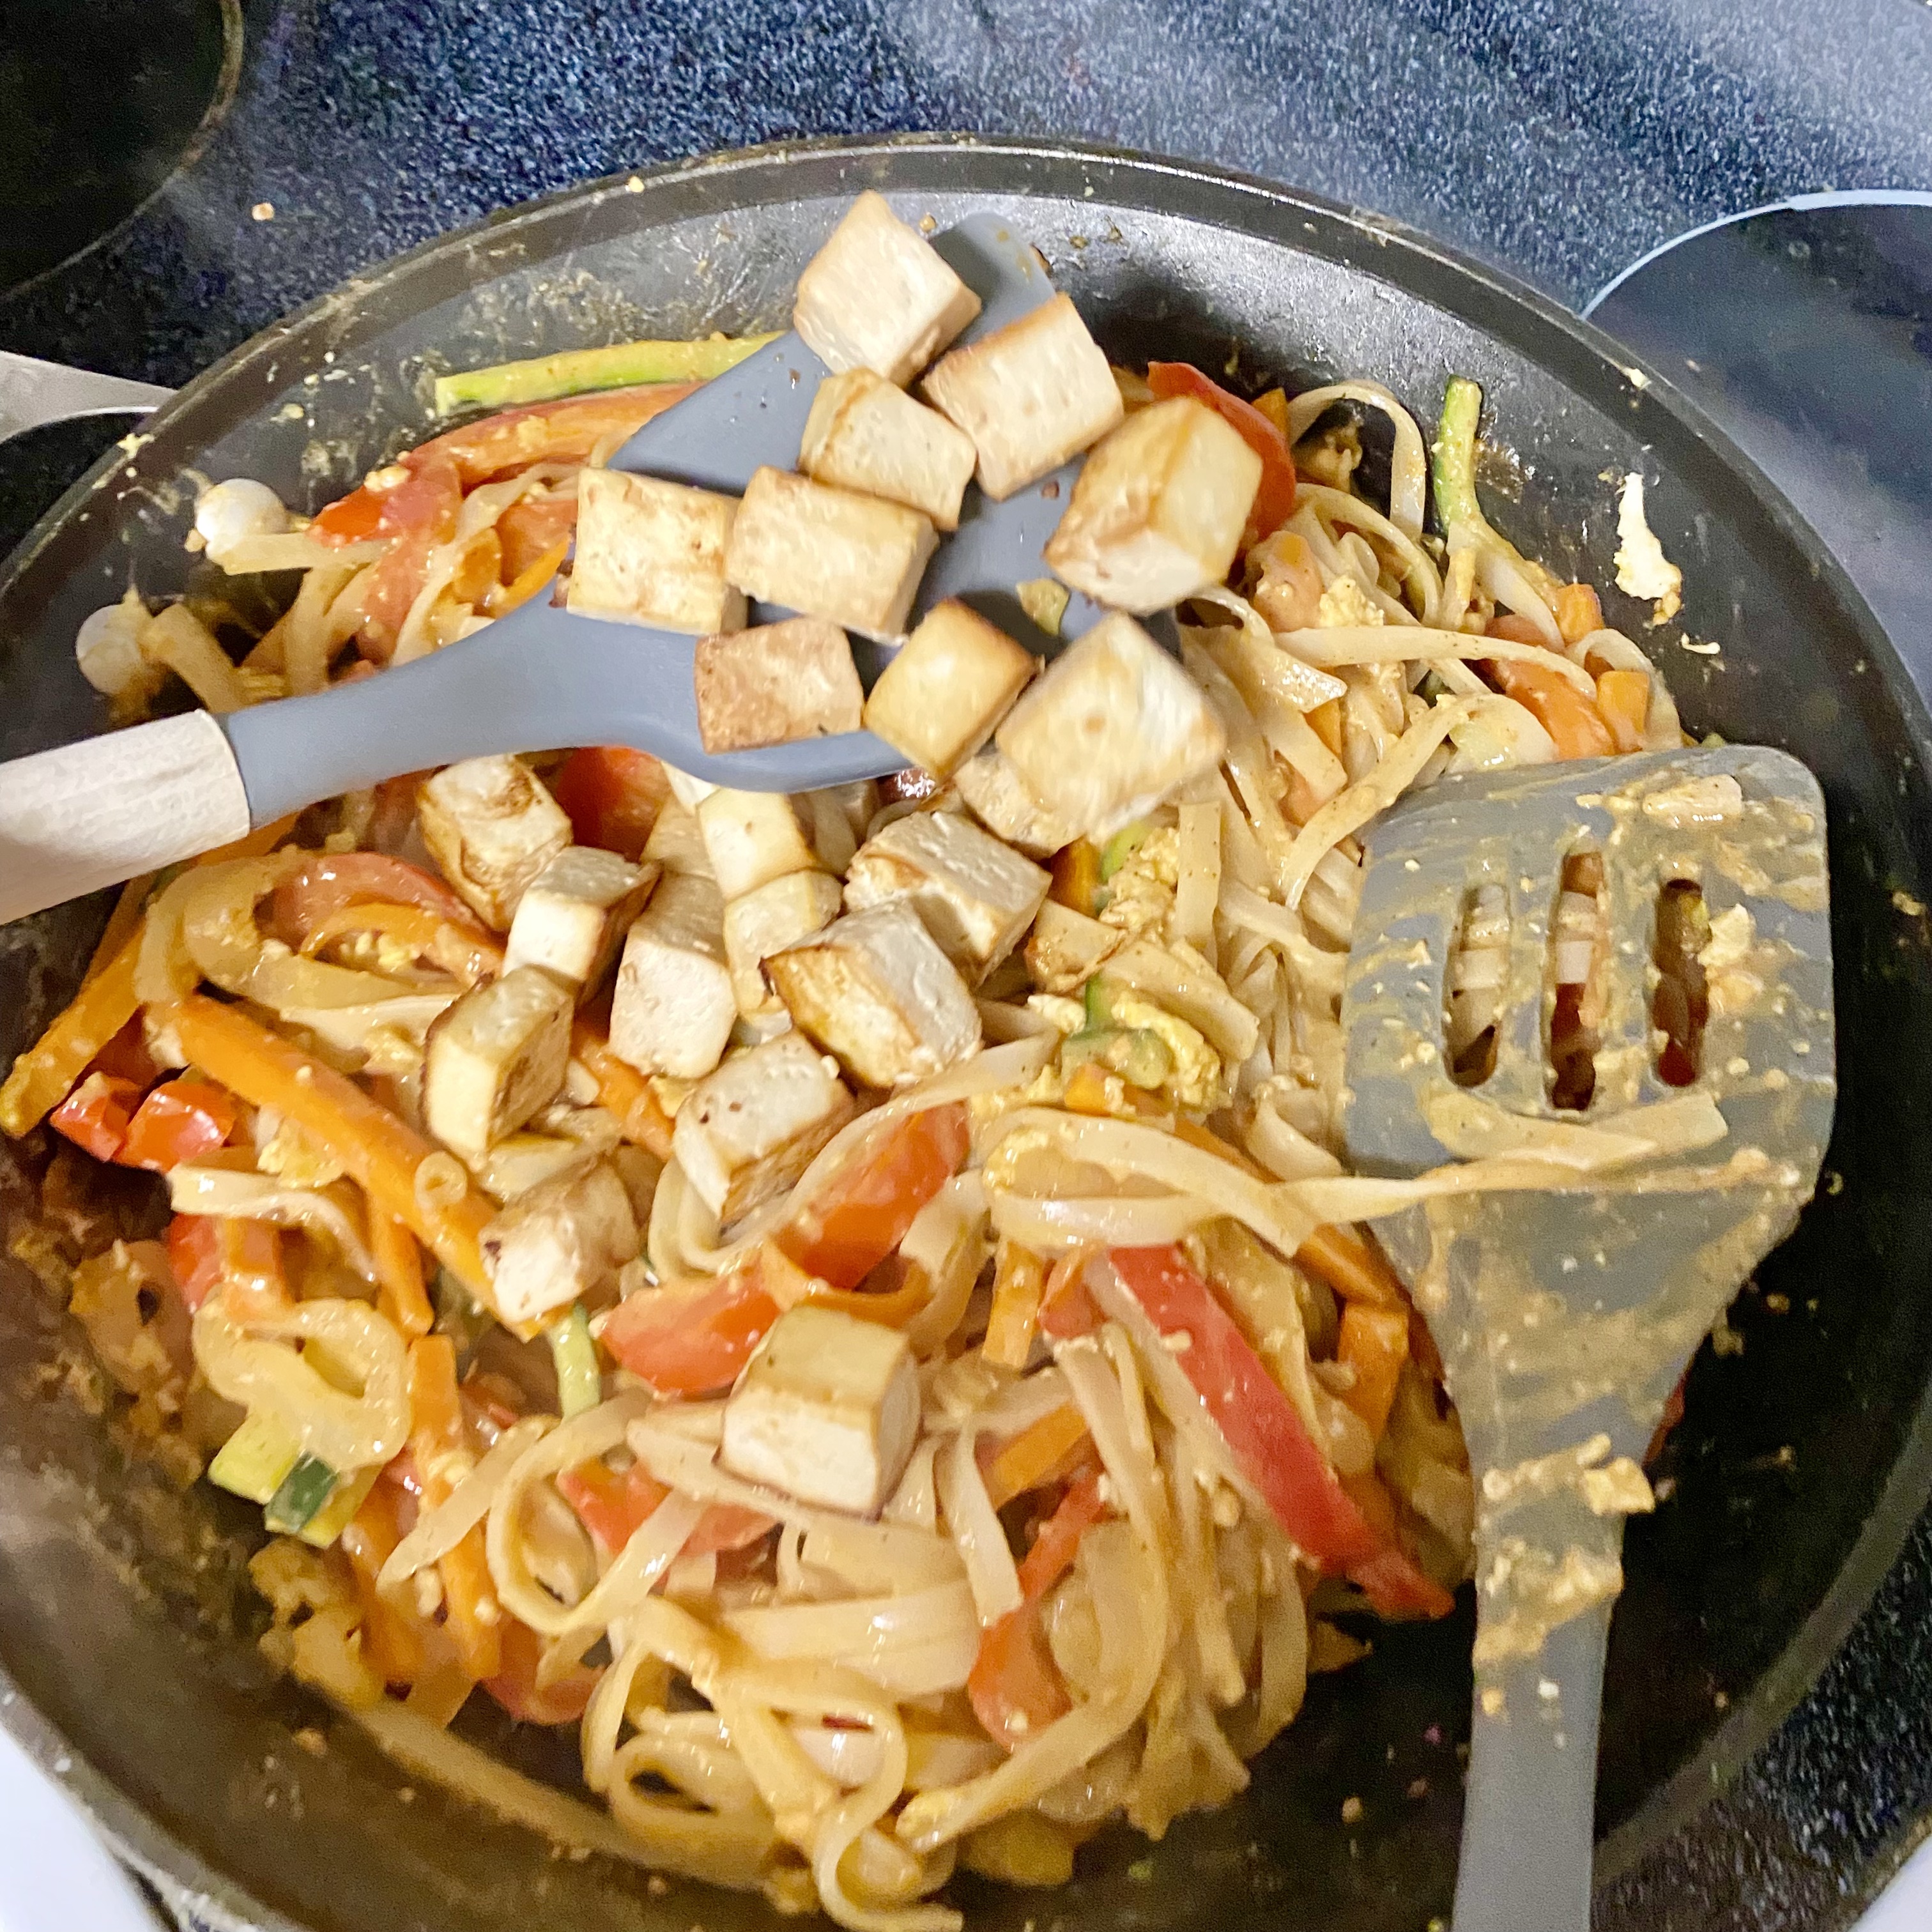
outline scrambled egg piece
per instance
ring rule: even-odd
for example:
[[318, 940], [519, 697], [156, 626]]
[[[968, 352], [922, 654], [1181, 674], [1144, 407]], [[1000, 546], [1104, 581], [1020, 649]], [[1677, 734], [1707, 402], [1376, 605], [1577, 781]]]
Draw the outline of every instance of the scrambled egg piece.
[[269, 1137], [256, 1149], [256, 1166], [259, 1172], [281, 1178], [296, 1187], [321, 1188], [342, 1178], [345, 1171], [340, 1163], [293, 1121], [284, 1118], [278, 1118]]
[[1354, 576], [1346, 574], [1336, 578], [1324, 589], [1318, 606], [1316, 622], [1317, 628], [1382, 626], [1385, 621], [1384, 613]]
[[1646, 518], [1643, 479], [1640, 473], [1630, 472], [1624, 478], [1618, 505], [1618, 525], [1619, 545], [1614, 558], [1618, 586], [1630, 596], [1654, 600], [1652, 628], [1669, 622], [1682, 608], [1682, 571], [1668, 560]]
[[1172, 827], [1152, 830], [1107, 883], [1108, 899], [1098, 916], [1102, 922], [1132, 936], [1153, 928], [1156, 937], [1166, 938], [1178, 879], [1180, 852], [1178, 830]]
[[1160, 1088], [1178, 1106], [1192, 1112], [1208, 1112], [1228, 1104], [1222, 1058], [1196, 1028], [1149, 1000], [1122, 989], [1112, 994], [1110, 1007], [1115, 1022], [1124, 1028], [1144, 1029], [1157, 1035], [1168, 1048], [1174, 1064]]

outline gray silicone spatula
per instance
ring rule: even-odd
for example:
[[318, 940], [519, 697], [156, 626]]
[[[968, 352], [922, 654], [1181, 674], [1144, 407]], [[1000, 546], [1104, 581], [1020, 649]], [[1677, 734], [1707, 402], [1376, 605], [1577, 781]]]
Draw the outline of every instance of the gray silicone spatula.
[[[697, 729], [692, 637], [569, 614], [542, 595], [462, 642], [371, 679], [214, 718], [203, 712], [159, 721], [0, 766], [0, 922], [196, 854], [313, 802], [401, 774], [471, 757], [586, 744], [629, 744], [714, 783], [742, 789], [796, 792], [903, 770], [905, 759], [869, 732], [848, 733], [716, 757], [704, 752]], [[614, 466], [737, 496], [760, 466], [793, 469], [814, 392], [827, 370], [795, 334], [788, 333], [644, 426], [611, 460]], [[914, 616], [958, 596], [1043, 656], [1058, 648], [1021, 610], [1016, 586], [1045, 574], [1041, 550], [1060, 520], [1078, 463], [998, 503], [969, 486], [958, 531], [942, 540], [920, 583]], [[1022, 316], [1054, 292], [1039, 257], [1025, 239], [998, 218], [977, 215], [933, 238], [933, 246], [982, 300], [982, 312], [961, 339], [968, 343]], [[1103, 614], [1076, 592], [1060, 625], [1060, 639], [1077, 637]], [[868, 688], [890, 652], [855, 638], [859, 671]], [[1148, 627], [1174, 649], [1171, 619]], [[754, 605], [752, 624], [790, 614]]]
[[[1364, 1173], [1408, 1178], [1482, 1155], [1511, 1158], [1538, 1133], [1572, 1132], [1571, 1159], [1608, 1158], [1592, 1172], [1573, 1168], [1556, 1190], [1441, 1192], [1375, 1223], [1437, 1341], [1468, 1442], [1476, 1493], [1477, 1688], [1454, 1932], [1587, 1932], [1599, 1699], [1625, 1511], [1648, 1498], [1637, 1466], [1671, 1391], [1699, 1344], [1760, 1258], [1789, 1232], [1815, 1184], [1833, 1115], [1834, 1060], [1823, 802], [1812, 775], [1782, 752], [1736, 746], [1448, 778], [1390, 813], [1374, 828], [1345, 988], [1346, 1134], [1352, 1162]], [[1582, 1114], [1551, 1106], [1552, 923], [1566, 857], [1588, 848], [1601, 854], [1605, 978], [1593, 1098]], [[1445, 976], [1468, 896], [1484, 885], [1502, 888], [1510, 929], [1492, 1070], [1478, 1085], [1460, 1085], [1444, 1061]], [[1672, 881], [1694, 884], [1712, 927], [1703, 958], [1709, 1011], [1694, 1060], [1664, 1063], [1690, 1087], [1664, 1084], [1653, 1018], [1658, 907]]]

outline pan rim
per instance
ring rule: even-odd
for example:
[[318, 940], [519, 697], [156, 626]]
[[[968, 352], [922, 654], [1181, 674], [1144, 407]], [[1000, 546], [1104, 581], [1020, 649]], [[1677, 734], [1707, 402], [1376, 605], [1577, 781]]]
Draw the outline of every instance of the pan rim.
[[[1734, 482], [1774, 542], [1803, 560], [1853, 632], [1905, 734], [1921, 753], [1932, 748], [1932, 716], [1897, 650], [1843, 569], [1774, 484], [1690, 400], [1603, 331], [1516, 277], [1391, 218], [1238, 170], [1094, 142], [958, 132], [786, 140], [627, 170], [518, 204], [373, 266], [252, 336], [186, 384], [142, 424], [142, 445], [187, 429], [218, 400], [230, 407], [258, 386], [264, 398], [329, 346], [354, 340], [341, 329], [377, 286], [394, 292], [468, 265], [467, 285], [519, 266], [519, 248], [562, 212], [590, 213], [614, 198], [717, 183], [717, 212], [800, 200], [825, 190], [841, 170], [891, 171], [895, 161], [976, 154], [1052, 171], [1038, 185], [1061, 193], [1084, 171], [1096, 197], [1238, 232], [1375, 274], [1532, 358], [1585, 402], [1627, 404], [1640, 429], [1665, 423], [1694, 466], [1711, 466]], [[1824, 1596], [1698, 1754], [1597, 1846], [1597, 1885], [1606, 1888], [1667, 1845], [1762, 1747], [1821, 1675], [1869, 1604], [1932, 1491], [1932, 1385], [1928, 1386], [1868, 1520]], [[70, 1789], [119, 1852], [164, 1893], [266, 1932], [304, 1932], [136, 1805], [63, 1737], [0, 1666], [0, 1722]], [[55, 503], [0, 568], [0, 592], [75, 528], [76, 512], [140, 459], [126, 449], [112, 452]], [[950, 187], [992, 194], [1020, 186], [962, 177]]]

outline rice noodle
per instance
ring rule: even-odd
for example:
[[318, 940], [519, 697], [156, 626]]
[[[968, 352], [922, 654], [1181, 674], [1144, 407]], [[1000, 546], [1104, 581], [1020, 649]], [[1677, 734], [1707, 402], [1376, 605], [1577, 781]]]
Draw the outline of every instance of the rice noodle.
[[1422, 434], [1413, 416], [1392, 393], [1379, 384], [1358, 378], [1312, 389], [1289, 399], [1286, 434], [1291, 445], [1300, 440], [1322, 414], [1339, 401], [1348, 400], [1383, 412], [1390, 418], [1395, 435], [1389, 514], [1390, 520], [1412, 542], [1421, 536], [1427, 475], [1427, 460]]
[[168, 1172], [170, 1205], [177, 1214], [262, 1220], [322, 1237], [359, 1276], [373, 1286], [377, 1280], [376, 1269], [367, 1245], [343, 1205], [320, 1190], [291, 1186], [274, 1177], [183, 1162]]

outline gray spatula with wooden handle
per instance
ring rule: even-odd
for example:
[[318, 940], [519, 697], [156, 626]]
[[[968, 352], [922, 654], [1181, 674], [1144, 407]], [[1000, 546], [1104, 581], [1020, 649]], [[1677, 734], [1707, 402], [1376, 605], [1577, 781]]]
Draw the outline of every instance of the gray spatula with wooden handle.
[[[856, 731], [716, 756], [704, 751], [697, 724], [692, 636], [570, 614], [541, 595], [464, 641], [370, 679], [217, 717], [200, 711], [136, 727], [0, 766], [0, 922], [199, 854], [315, 802], [410, 772], [476, 756], [586, 744], [628, 744], [718, 785], [792, 793], [898, 771], [907, 760], [872, 733]], [[612, 459], [612, 466], [736, 496], [760, 466], [792, 470], [824, 364], [790, 332], [645, 424]], [[1046, 573], [1041, 551], [1060, 520], [1079, 466], [1076, 461], [1000, 502], [969, 487], [958, 531], [944, 539], [924, 574], [914, 619], [947, 598], [962, 598], [1040, 654], [1049, 656], [1105, 614], [1074, 592], [1054, 640], [1033, 626], [1020, 607], [1016, 586]], [[1054, 292], [1036, 252], [1004, 221], [977, 215], [932, 238], [937, 251], [981, 300], [981, 313], [959, 339], [968, 344], [1025, 315]], [[854, 638], [857, 669], [868, 689], [890, 652]], [[1164, 614], [1147, 626], [1167, 648], [1178, 651], [1172, 618]], [[754, 604], [748, 622], [763, 623], [790, 614]]]
[[[1731, 746], [1450, 778], [1388, 814], [1373, 830], [1344, 995], [1347, 1144], [1359, 1172], [1405, 1178], [1430, 1173], [1432, 1197], [1376, 1221], [1377, 1231], [1430, 1325], [1467, 1437], [1476, 1493], [1476, 1693], [1454, 1932], [1586, 1932], [1589, 1922], [1596, 1748], [1602, 1675], [1626, 1514], [1651, 1506], [1640, 1459], [1690, 1356], [1762, 1256], [1789, 1232], [1815, 1185], [1833, 1116], [1834, 1062], [1824, 807], [1815, 778], [1782, 752]], [[1588, 1111], [1552, 1106], [1552, 925], [1566, 858], [1588, 850], [1600, 854], [1600, 1017]], [[1492, 1070], [1445, 1055], [1445, 986], [1471, 894], [1500, 886], [1509, 925]], [[1655, 957], [1664, 894], [1667, 932], [1686, 929], [1682, 896], [1695, 888], [1709, 926], [1700, 963]], [[1511, 1189], [1455, 1191], [1474, 1177], [1456, 1162], [1530, 1156]], [[1678, 1004], [1665, 1068], [1687, 1086], [1660, 1078], [1659, 995]]]

